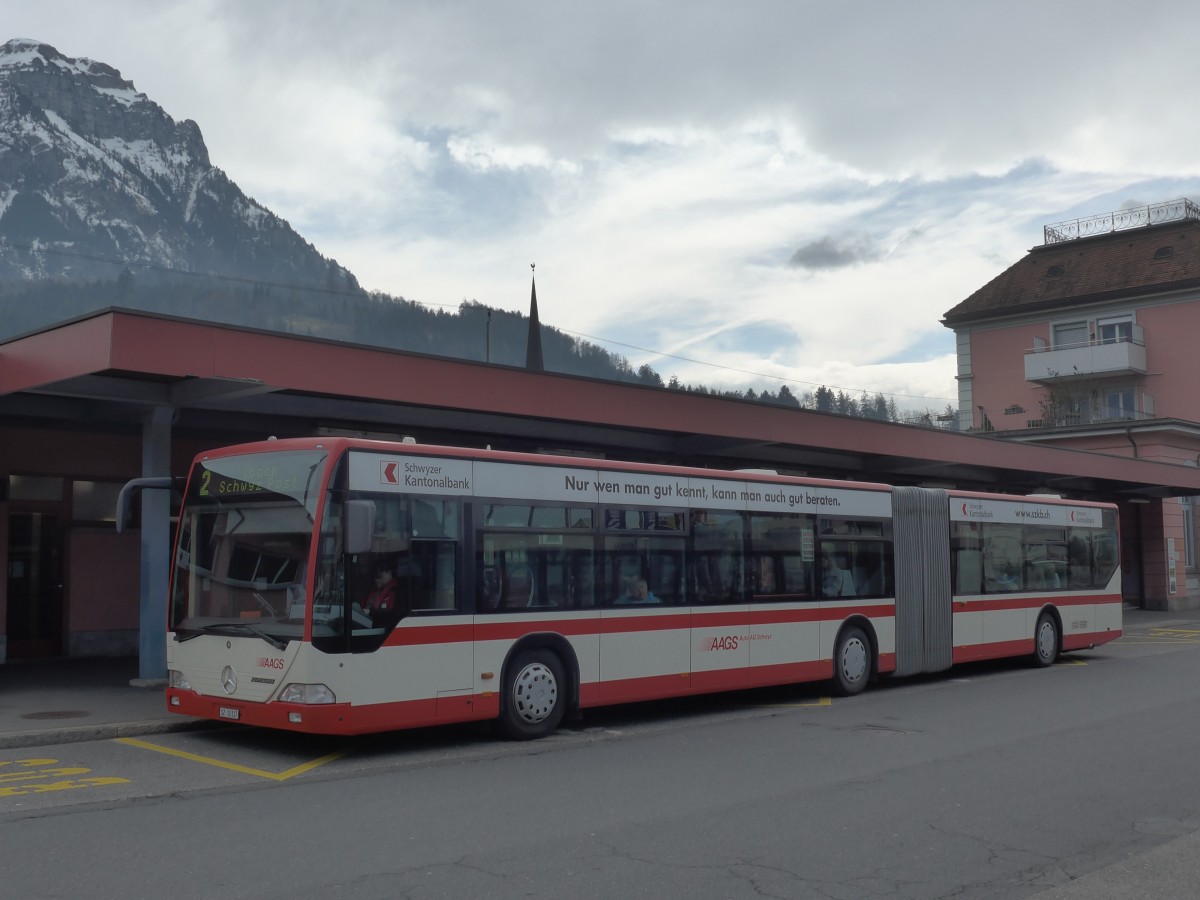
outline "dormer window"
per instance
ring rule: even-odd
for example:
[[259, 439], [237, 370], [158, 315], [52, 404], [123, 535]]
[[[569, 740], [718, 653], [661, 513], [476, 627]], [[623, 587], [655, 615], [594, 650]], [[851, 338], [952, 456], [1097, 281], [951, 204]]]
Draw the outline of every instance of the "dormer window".
[[1173, 247], [1168, 245], [1157, 248], [1153, 255], [1153, 259], [1158, 260], [1168, 259], [1173, 257], [1175, 252]]
[[1050, 278], [1059, 277], [1065, 274], [1065, 267], [1060, 264], [1054, 264], [1049, 267], [1046, 272], [1046, 277]]

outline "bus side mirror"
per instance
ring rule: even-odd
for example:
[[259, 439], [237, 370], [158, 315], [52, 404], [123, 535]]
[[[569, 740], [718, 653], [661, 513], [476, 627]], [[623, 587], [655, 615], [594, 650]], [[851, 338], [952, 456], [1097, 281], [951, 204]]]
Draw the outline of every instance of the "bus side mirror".
[[172, 476], [161, 476], [157, 477], [146, 477], [134, 479], [123, 485], [118, 495], [115, 517], [115, 527], [118, 534], [123, 533], [127, 525], [134, 496], [142, 490], [159, 489], [180, 489], [179, 483]]
[[346, 553], [351, 555], [368, 552], [371, 548], [374, 531], [375, 515], [375, 505], [373, 501], [365, 500], [347, 500], [344, 505], [345, 537], [344, 545]]

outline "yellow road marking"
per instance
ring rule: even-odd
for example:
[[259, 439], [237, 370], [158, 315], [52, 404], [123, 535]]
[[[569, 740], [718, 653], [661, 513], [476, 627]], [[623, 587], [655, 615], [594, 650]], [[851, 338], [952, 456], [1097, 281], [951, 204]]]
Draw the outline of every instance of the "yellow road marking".
[[1068, 659], [1060, 658], [1056, 663], [1056, 665], [1072, 666], [1087, 666], [1088, 664], [1085, 660], [1072, 658]]
[[832, 705], [832, 701], [830, 697], [820, 697], [815, 702], [795, 703], [761, 704], [755, 704], [759, 708], [794, 708], [817, 707], [828, 707]]
[[1127, 639], [1129, 643], [1149, 644], [1189, 644], [1200, 643], [1200, 630], [1189, 629], [1151, 628], [1144, 631], [1134, 632], [1126, 632], [1122, 639]]
[[53, 764], [59, 761], [55, 759], [41, 758], [29, 758], [25, 759], [20, 759], [12, 761], [0, 760], [0, 767], [16, 764], [16, 765], [27, 768]]
[[[0, 798], [116, 784], [128, 783], [129, 779], [119, 777], [99, 776], [77, 779], [64, 779], [63, 776], [82, 775], [92, 771], [88, 768], [56, 766], [57, 759], [28, 758], [11, 761], [0, 760], [0, 768], [12, 765], [20, 767], [0, 774]], [[60, 779], [55, 781], [44, 781], [51, 778]]]
[[0, 773], [0, 783], [5, 783], [26, 780], [31, 780], [85, 774], [91, 771], [85, 767], [60, 767], [38, 770], [28, 770]]
[[314, 769], [320, 766], [338, 759], [349, 753], [351, 748], [335, 752], [277, 773], [225, 761], [151, 743], [134, 738], [116, 738], [117, 742], [228, 770], [281, 782]]

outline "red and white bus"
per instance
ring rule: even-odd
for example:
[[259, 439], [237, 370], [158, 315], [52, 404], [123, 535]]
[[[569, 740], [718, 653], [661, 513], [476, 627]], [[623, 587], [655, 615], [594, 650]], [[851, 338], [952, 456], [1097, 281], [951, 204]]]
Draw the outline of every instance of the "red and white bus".
[[270, 440], [202, 454], [193, 464], [182, 505], [169, 600], [167, 708], [182, 714], [313, 733], [351, 734], [495, 718], [510, 737], [533, 738], [554, 731], [564, 715], [606, 704], [825, 679], [843, 696], [858, 693], [876, 676], [935, 672], [964, 661], [1026, 654], [1043, 667], [1064, 651], [1091, 647], [1120, 637], [1122, 625], [1116, 508], [1107, 504], [789, 477], [756, 471], [733, 472], [336, 438]]

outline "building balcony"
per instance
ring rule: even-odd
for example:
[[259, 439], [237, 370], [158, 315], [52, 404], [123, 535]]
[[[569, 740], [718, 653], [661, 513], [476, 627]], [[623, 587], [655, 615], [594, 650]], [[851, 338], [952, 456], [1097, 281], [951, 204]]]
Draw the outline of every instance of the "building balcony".
[[[1082, 398], [1075, 400], [1064, 398], [1056, 402], [1047, 397], [1035, 407], [1014, 405], [1000, 409], [977, 407], [973, 414], [964, 412], [959, 414], [958, 429], [971, 431], [994, 432], [1035, 429], [1073, 429], [1081, 426], [1102, 427], [1156, 419], [1153, 398], [1143, 392], [1126, 398]], [[1121, 400], [1131, 401], [1127, 406]]]
[[1025, 380], [1035, 383], [1048, 384], [1087, 378], [1145, 375], [1147, 371], [1146, 347], [1140, 340], [1124, 339], [1108, 342], [1089, 341], [1081, 343], [1053, 346], [1037, 346], [1025, 352]]

